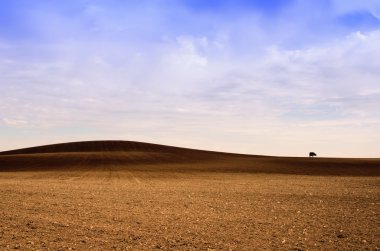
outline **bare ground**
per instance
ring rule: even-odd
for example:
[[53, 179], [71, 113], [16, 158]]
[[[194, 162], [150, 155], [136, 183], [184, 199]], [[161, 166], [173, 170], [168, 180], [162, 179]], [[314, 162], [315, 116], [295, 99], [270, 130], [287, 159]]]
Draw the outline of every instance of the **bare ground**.
[[105, 172], [93, 173], [58, 173], [46, 172], [17, 174], [11, 173], [2, 173], [0, 177], [0, 249], [43, 250], [86, 250], [150, 250], [154, 249], [177, 250], [319, 250], [377, 250], [380, 245], [379, 217], [380, 179], [367, 177], [326, 177], [260, 174], [217, 174], [213, 173], [193, 174], [173, 174], [130, 173], [109, 174]]
[[[238, 157], [235, 161], [221, 156], [205, 160], [186, 161], [182, 154], [181, 161], [165, 163], [167, 157], [158, 157], [151, 152], [140, 161], [141, 155], [126, 154], [120, 159], [109, 153], [65, 156], [67, 164], [55, 167], [50, 164], [63, 162], [63, 156], [47, 155], [8, 155], [0, 157], [0, 250], [218, 250], [380, 250], [380, 178], [375, 160], [370, 160], [364, 173], [359, 164], [365, 165], [366, 160], [317, 160], [321, 162], [309, 162], [313, 168], [306, 173], [302, 168], [307, 159], [275, 159]], [[351, 171], [343, 175], [335, 175], [342, 167], [340, 163], [346, 163]], [[152, 162], [149, 158], [155, 159], [156, 163]]]

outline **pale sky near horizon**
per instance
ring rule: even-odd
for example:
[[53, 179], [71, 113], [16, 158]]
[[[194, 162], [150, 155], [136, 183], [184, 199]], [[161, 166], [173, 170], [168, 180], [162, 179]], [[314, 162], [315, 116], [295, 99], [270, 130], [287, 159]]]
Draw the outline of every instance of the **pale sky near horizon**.
[[380, 0], [103, 0], [0, 0], [0, 151], [45, 144], [89, 140], [131, 140], [195, 148], [242, 153], [289, 156], [306, 156], [310, 150], [322, 156], [347, 157], [380, 157]]

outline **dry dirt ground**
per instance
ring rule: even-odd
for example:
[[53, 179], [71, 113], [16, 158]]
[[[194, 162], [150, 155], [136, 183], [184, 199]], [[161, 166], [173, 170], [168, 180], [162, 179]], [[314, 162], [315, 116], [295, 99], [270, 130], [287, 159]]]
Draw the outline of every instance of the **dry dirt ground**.
[[228, 155], [213, 153], [175, 150], [170, 152], [162, 148], [145, 152], [140, 149], [114, 153], [91, 149], [91, 153], [76, 149], [70, 153], [56, 150], [49, 153], [7, 153], [0, 157], [0, 250], [227, 250], [380, 250], [380, 189], [379, 160], [357, 160], [285, 158]]

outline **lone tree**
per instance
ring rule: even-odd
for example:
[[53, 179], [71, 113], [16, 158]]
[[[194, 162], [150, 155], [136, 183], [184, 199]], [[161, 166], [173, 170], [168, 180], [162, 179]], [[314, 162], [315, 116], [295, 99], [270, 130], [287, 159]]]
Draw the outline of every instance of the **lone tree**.
[[316, 157], [318, 155], [314, 152], [310, 152], [309, 155], [309, 157]]

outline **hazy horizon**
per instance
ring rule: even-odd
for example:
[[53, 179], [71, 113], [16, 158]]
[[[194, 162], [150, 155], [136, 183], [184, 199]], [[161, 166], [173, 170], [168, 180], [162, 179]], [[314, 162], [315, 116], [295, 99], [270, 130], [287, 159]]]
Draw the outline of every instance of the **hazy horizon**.
[[222, 0], [218, 1], [182, 0], [103, 1], [99, 0], [57, 1], [4, 0], [0, 5], [0, 151], [56, 143], [96, 140], [122, 140], [146, 142], [201, 149], [240, 153], [287, 156], [306, 156], [310, 150], [323, 157], [380, 157], [380, 0], [349, 1], [341, 0], [308, 1], [302, 0], [250, 0]]

